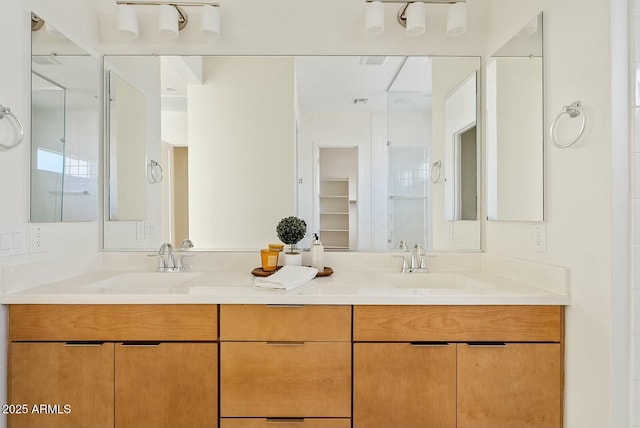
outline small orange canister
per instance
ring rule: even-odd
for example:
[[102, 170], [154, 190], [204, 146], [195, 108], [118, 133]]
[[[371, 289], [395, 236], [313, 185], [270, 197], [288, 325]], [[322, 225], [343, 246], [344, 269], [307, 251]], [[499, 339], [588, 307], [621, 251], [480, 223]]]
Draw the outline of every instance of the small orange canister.
[[262, 269], [267, 272], [271, 272], [276, 270], [279, 252], [277, 250], [269, 249], [261, 249], [261, 257]]
[[282, 257], [280, 257], [280, 253], [284, 250], [284, 244], [269, 244], [268, 246], [270, 250], [274, 250], [278, 251], [278, 259], [277, 266], [282, 266]]

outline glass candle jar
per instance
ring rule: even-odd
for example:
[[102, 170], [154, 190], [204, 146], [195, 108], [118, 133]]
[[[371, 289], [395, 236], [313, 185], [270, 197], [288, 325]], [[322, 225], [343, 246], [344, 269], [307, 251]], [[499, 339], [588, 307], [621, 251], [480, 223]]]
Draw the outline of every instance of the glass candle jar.
[[275, 271], [277, 267], [278, 257], [279, 251], [272, 249], [261, 249], [261, 257], [262, 269], [267, 272], [271, 272]]

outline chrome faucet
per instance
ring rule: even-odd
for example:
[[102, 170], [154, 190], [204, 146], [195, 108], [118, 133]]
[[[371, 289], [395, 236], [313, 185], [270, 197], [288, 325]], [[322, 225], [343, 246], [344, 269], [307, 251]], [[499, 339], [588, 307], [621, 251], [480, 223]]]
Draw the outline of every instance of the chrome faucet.
[[[183, 261], [183, 257], [194, 257], [190, 255], [182, 254], [174, 255], [174, 246], [170, 243], [163, 243], [160, 248], [157, 254], [149, 254], [150, 257], [158, 257], [158, 265], [156, 269], [157, 272], [185, 272], [185, 267]], [[192, 242], [190, 247], [183, 241], [180, 250], [191, 248], [193, 246]]]
[[404, 240], [400, 242], [400, 247], [405, 254], [402, 256], [403, 260], [402, 271], [404, 273], [424, 273], [428, 272], [426, 261], [426, 254], [423, 248], [420, 244], [415, 244], [412, 251], [410, 253], [408, 244]]
[[426, 270], [426, 254], [423, 248], [420, 244], [416, 244], [413, 249], [412, 258], [411, 269], [422, 269]]
[[161, 245], [158, 254], [160, 260], [158, 268], [158, 271], [163, 272], [170, 272], [174, 271], [175, 267], [175, 260], [173, 252], [173, 245], [170, 243], [165, 243]]

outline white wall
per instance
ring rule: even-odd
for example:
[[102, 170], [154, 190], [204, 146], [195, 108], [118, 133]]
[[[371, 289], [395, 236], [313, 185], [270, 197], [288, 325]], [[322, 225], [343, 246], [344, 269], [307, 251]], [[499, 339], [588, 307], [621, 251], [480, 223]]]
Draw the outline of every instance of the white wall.
[[[632, 411], [631, 422], [633, 427], [640, 427], [640, 94], [636, 93], [631, 104], [635, 107], [633, 113], [633, 143], [631, 147], [631, 166], [633, 174], [633, 180], [631, 185], [632, 223], [633, 234], [631, 235], [632, 249], [632, 269], [633, 273], [632, 282], [633, 286], [630, 295], [632, 306], [632, 322], [630, 326], [632, 335], [631, 350], [632, 360], [631, 367], [631, 393]], [[633, 8], [634, 20], [632, 53], [634, 52], [633, 58], [635, 61], [635, 76], [640, 68], [640, 26], [638, 22], [640, 15], [640, 8], [636, 1]], [[638, 84], [636, 76], [634, 84]]]
[[[433, 214], [433, 248], [439, 250], [448, 250], [480, 248], [480, 237], [481, 221], [459, 221], [451, 222], [446, 220], [445, 197], [445, 160], [447, 159], [445, 143], [445, 102], [447, 95], [479, 68], [478, 58], [455, 59], [443, 58], [433, 58], [433, 93], [432, 97], [433, 107], [433, 141], [432, 162], [441, 160], [443, 167], [440, 180], [432, 186]], [[481, 204], [484, 205], [485, 201], [481, 199]]]
[[495, 194], [489, 196], [488, 214], [490, 219], [518, 221], [528, 220], [533, 221], [543, 219], [543, 187], [544, 181], [543, 142], [542, 116], [543, 112], [542, 87], [542, 57], [499, 57], [489, 60], [486, 84], [487, 96], [487, 129], [493, 132], [486, 134], [488, 164], [494, 162], [495, 172], [493, 167], [488, 168], [489, 174], [495, 174], [487, 191]]
[[624, 327], [627, 308], [612, 305], [612, 294], [629, 286], [625, 281], [614, 282], [613, 241], [612, 202], [618, 192], [626, 190], [614, 187], [612, 155], [617, 150], [624, 150], [624, 140], [614, 143], [614, 129], [612, 125], [612, 109], [627, 102], [612, 97], [612, 67], [618, 59], [611, 56], [612, 46], [625, 43], [624, 39], [612, 39], [612, 27], [627, 25], [624, 17], [613, 25], [610, 18], [612, 4], [619, 1], [583, 0], [548, 1], [530, 0], [490, 0], [492, 28], [486, 57], [542, 9], [544, 13], [545, 122], [548, 127], [564, 105], [581, 99], [588, 119], [588, 126], [582, 139], [568, 150], [555, 149], [547, 140], [545, 144], [545, 214], [547, 229], [547, 251], [539, 254], [533, 251], [533, 225], [520, 222], [486, 222], [484, 247], [488, 253], [567, 266], [570, 270], [572, 303], [566, 310], [565, 427], [626, 427], [627, 385], [614, 382], [620, 370], [625, 370], [625, 350], [612, 340], [614, 330]]
[[295, 177], [292, 173], [295, 161], [294, 71], [292, 58], [206, 58], [203, 62], [203, 84], [188, 87], [189, 118], [189, 221], [190, 233], [198, 247], [231, 249], [262, 248], [273, 242], [278, 242], [275, 228], [280, 219], [295, 214], [294, 186]]
[[[162, 201], [162, 192], [161, 183], [151, 183], [147, 178], [146, 164], [151, 160], [161, 162], [161, 148], [160, 106], [161, 100], [159, 90], [161, 86], [160, 70], [160, 58], [153, 56], [141, 57], [117, 56], [105, 57], [105, 67], [115, 72], [145, 97], [146, 110], [143, 114], [146, 120], [146, 140], [144, 146], [146, 159], [139, 166], [138, 172], [134, 175], [137, 181], [136, 188], [144, 187], [146, 194], [146, 217], [142, 220], [120, 221], [104, 221], [104, 248], [113, 250], [122, 249], [134, 249], [157, 250], [165, 239], [162, 235], [162, 213], [160, 208]], [[168, 169], [167, 164], [161, 165], [164, 169]], [[126, 127], [122, 131], [126, 133]], [[138, 228], [142, 227], [142, 233]]]

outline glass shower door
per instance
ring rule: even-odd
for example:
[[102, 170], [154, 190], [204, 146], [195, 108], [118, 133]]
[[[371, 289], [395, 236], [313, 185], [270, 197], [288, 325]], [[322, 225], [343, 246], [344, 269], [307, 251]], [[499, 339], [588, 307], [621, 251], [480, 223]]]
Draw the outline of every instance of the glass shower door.
[[425, 250], [430, 248], [430, 203], [429, 159], [431, 144], [431, 124], [432, 120], [430, 98], [419, 92], [388, 92], [388, 143], [387, 147], [388, 163], [388, 248], [399, 248], [401, 241], [405, 241], [408, 245], [421, 244]]
[[427, 161], [425, 148], [403, 147], [394, 148], [390, 145], [389, 152], [389, 244], [390, 248], [399, 248], [401, 240], [411, 245], [420, 244], [427, 249], [428, 228], [427, 217], [428, 208], [427, 185]]

